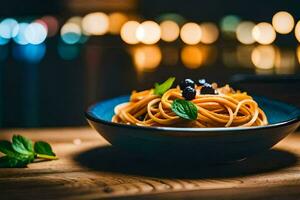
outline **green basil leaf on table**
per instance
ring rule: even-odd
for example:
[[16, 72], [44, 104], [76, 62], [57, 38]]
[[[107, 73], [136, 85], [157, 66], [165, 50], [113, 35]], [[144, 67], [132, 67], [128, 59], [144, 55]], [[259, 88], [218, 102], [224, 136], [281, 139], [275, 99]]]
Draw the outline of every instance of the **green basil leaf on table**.
[[33, 158], [34, 156], [33, 154], [29, 155], [19, 154], [21, 153], [16, 152], [13, 148], [12, 143], [8, 141], [0, 141], [0, 152], [1, 152], [6, 155], [13, 158], [22, 159]]
[[180, 117], [187, 120], [196, 120], [197, 118], [198, 110], [196, 105], [189, 101], [181, 99], [175, 99], [172, 104], [171, 107], [172, 111], [178, 115]]
[[0, 157], [0, 168], [7, 167], [23, 167], [34, 160], [34, 154], [29, 155], [25, 154], [25, 155], [18, 152], [14, 150], [12, 143], [8, 141], [0, 141], [0, 152], [1, 152], [7, 156]]
[[170, 77], [170, 78], [166, 80], [166, 81], [161, 84], [157, 83], [155, 83], [154, 88], [155, 86], [154, 90], [154, 94], [162, 96], [165, 92], [171, 88], [175, 80], [175, 77]]
[[56, 156], [51, 147], [50, 144], [47, 143], [43, 141], [39, 141], [35, 143], [34, 148], [35, 152], [37, 155], [38, 158], [39, 156], [40, 155], [44, 155], [56, 157]]
[[18, 168], [25, 167], [31, 162], [30, 160], [25, 158], [21, 159], [17, 159], [13, 157], [5, 156], [4, 156], [0, 158], [0, 168]]
[[1, 142], [0, 140], [0, 152], [1, 152], [6, 155], [11, 156], [13, 156], [15, 153], [14, 148], [13, 150], [12, 144], [11, 142], [2, 140]]
[[18, 135], [14, 135], [12, 139], [12, 146], [15, 151], [21, 154], [30, 155], [34, 155], [33, 142], [30, 140], [22, 136]]
[[0, 157], [0, 168], [7, 167], [11, 168], [20, 167], [26, 167], [27, 165], [28, 164], [33, 162], [35, 158], [39, 158], [49, 160], [59, 159], [58, 158], [53, 151], [51, 147], [48, 143], [42, 141], [36, 142], [34, 146], [32, 141], [22, 136], [18, 135], [14, 135], [12, 139], [12, 143], [9, 141], [0, 141], [0, 152], [1, 152], [6, 156]]

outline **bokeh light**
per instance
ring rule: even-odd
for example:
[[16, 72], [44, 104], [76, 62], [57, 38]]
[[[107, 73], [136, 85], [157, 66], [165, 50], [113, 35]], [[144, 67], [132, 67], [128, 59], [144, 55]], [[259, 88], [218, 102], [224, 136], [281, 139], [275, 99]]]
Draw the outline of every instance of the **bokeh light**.
[[14, 26], [13, 32], [12, 34], [16, 36], [12, 38], [16, 43], [21, 45], [25, 45], [29, 43], [25, 36], [25, 32], [27, 28], [30, 25], [27, 23], [19, 23], [18, 26]]
[[9, 41], [9, 39], [4, 38], [0, 37], [0, 45], [4, 45], [8, 43]]
[[237, 26], [236, 33], [237, 40], [243, 44], [251, 44], [255, 42], [255, 41], [252, 35], [252, 31], [255, 26], [256, 25], [252, 22], [248, 21], [243, 21], [245, 22], [242, 22]]
[[15, 19], [11, 18], [7, 18], [3, 20], [0, 24], [0, 38], [9, 39], [10, 39], [16, 36], [17, 33], [13, 31], [16, 26], [18, 26], [18, 22]]
[[75, 23], [69, 22], [66, 23], [66, 25], [65, 23], [61, 29], [61, 32], [60, 32], [62, 40], [66, 43], [69, 44], [73, 44], [78, 43], [81, 37], [81, 29], [79, 25]]
[[296, 52], [299, 64], [300, 64], [300, 44], [297, 48]]
[[137, 70], [137, 71], [142, 72], [147, 72], [155, 70], [159, 65], [161, 61], [162, 57], [162, 55], [161, 51], [159, 47], [155, 45], [149, 45], [145, 46], [139, 46], [135, 48], [134, 47], [133, 53], [134, 63]]
[[203, 23], [199, 26], [201, 26], [202, 33], [201, 42], [205, 44], [209, 44], [213, 43], [217, 40], [219, 35], [219, 31], [216, 25], [213, 23], [205, 22], [207, 23]]
[[255, 47], [251, 55], [251, 59], [254, 65], [259, 69], [268, 70], [273, 68], [275, 64], [275, 60], [276, 52], [275, 47], [271, 45], [260, 45], [256, 47]]
[[275, 14], [272, 19], [272, 24], [275, 30], [276, 31], [281, 34], [287, 34], [291, 32], [293, 30], [294, 26], [294, 20], [293, 16], [289, 13], [285, 11], [280, 11]]
[[254, 47], [254, 45], [239, 45], [236, 50], [236, 54], [237, 60], [240, 66], [247, 68], [252, 68], [254, 67], [251, 59], [251, 55], [253, 51]]
[[174, 41], [179, 37], [180, 29], [177, 23], [173, 21], [169, 20], [167, 20], [160, 23], [161, 34], [161, 38], [163, 41], [170, 42]]
[[47, 25], [48, 33], [47, 37], [53, 37], [58, 32], [59, 26], [58, 19], [57, 21], [56, 17], [52, 16], [48, 15], [50, 16], [45, 16], [40, 19], [41, 20]]
[[73, 35], [76, 38], [80, 36], [80, 39], [75, 43], [79, 42], [77, 43], [82, 43], [82, 44], [86, 42], [88, 40], [90, 33], [86, 33], [83, 29], [81, 25], [82, 25], [82, 22], [83, 18], [79, 16], [74, 16], [70, 18], [69, 18], [66, 23], [76, 24], [80, 29], [80, 34], [79, 32], [75, 35], [71, 33], [70, 35], [70, 32], [67, 36]]
[[92, 35], [102, 35], [106, 33], [108, 31], [109, 27], [109, 20], [108, 16], [104, 13], [100, 12], [94, 12], [96, 13], [91, 13], [85, 16], [82, 21], [82, 27], [84, 31], [85, 32]]
[[183, 42], [187, 44], [192, 45], [199, 43], [201, 41], [202, 33], [201, 27], [198, 24], [190, 22], [191, 23], [187, 23], [182, 27], [180, 32], [180, 36]]
[[46, 47], [44, 43], [37, 45], [27, 44], [29, 45], [15, 45], [13, 49], [13, 55], [16, 60], [24, 61], [26, 62], [35, 64], [40, 62], [44, 57], [46, 53]]
[[294, 51], [293, 51], [289, 49], [277, 49], [276, 52], [275, 66], [275, 70], [276, 74], [293, 74], [295, 70], [296, 60]]
[[72, 60], [76, 58], [79, 54], [80, 50], [77, 44], [73, 45], [72, 45], [64, 43], [59, 43], [58, 46], [58, 53], [60, 57], [64, 60]]
[[161, 33], [159, 25], [156, 22], [152, 21], [146, 21], [142, 23], [138, 26], [138, 27], [136, 31], [136, 38], [141, 42], [145, 44], [153, 44], [157, 43], [160, 39]]
[[300, 21], [298, 21], [295, 27], [295, 36], [299, 43], [300, 41]]
[[233, 36], [235, 32], [237, 27], [240, 22], [241, 21], [239, 17], [235, 15], [228, 15], [226, 16], [221, 19], [221, 23], [220, 24], [222, 32], [224, 32], [226, 36]]
[[203, 55], [203, 65], [214, 65], [218, 57], [218, 50], [216, 46], [214, 45], [200, 45], [200, 50], [202, 51]]
[[47, 32], [47, 36], [48, 34], [48, 27], [46, 23], [42, 20], [41, 19], [37, 19], [32, 22], [37, 23], [43, 26]]
[[77, 24], [80, 28], [82, 23], [83, 18], [80, 16], [74, 16], [70, 18], [67, 20], [67, 23], [72, 23]]
[[119, 12], [114, 12], [110, 14], [109, 15], [109, 32], [112, 34], [119, 34], [122, 26], [128, 21], [128, 17], [124, 14]]
[[120, 34], [123, 41], [128, 44], [137, 44], [139, 42], [137, 38], [136, 39], [136, 34], [137, 28], [138, 28], [140, 24], [138, 22], [134, 21], [128, 21], [122, 26]]
[[33, 44], [35, 45], [40, 44], [46, 39], [47, 35], [47, 29], [41, 24], [36, 22], [32, 22], [34, 23], [29, 24], [25, 30], [24, 35], [24, 36], [28, 43]]
[[89, 37], [89, 36], [82, 34], [81, 35], [81, 36], [78, 42], [79, 43], [83, 44], [88, 41]]
[[195, 69], [199, 67], [203, 64], [204, 60], [204, 56], [202, 51], [201, 50], [199, 46], [186, 46], [182, 49], [181, 54], [181, 58], [182, 62], [186, 67], [191, 69]]
[[265, 45], [270, 44], [276, 39], [276, 33], [274, 29], [271, 24], [265, 22], [261, 22], [254, 27], [252, 31], [252, 35], [253, 37], [258, 43], [263, 44]]

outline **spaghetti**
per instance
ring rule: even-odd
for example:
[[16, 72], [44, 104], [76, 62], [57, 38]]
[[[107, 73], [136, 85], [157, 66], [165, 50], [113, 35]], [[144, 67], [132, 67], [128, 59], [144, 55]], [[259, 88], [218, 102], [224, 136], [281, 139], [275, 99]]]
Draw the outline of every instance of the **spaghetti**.
[[172, 109], [172, 104], [175, 99], [183, 99], [182, 90], [178, 87], [169, 89], [162, 95], [157, 95], [154, 93], [154, 89], [146, 90], [139, 92], [133, 92], [130, 97], [130, 101], [119, 105], [115, 107], [115, 114], [112, 119], [112, 122], [128, 124], [140, 126], [154, 126], [177, 127], [192, 127], [196, 128], [217, 127], [241, 127], [260, 126], [267, 125], [268, 121], [266, 115], [259, 107], [255, 100], [245, 92], [235, 91], [227, 85], [218, 89], [215, 85], [216, 94], [200, 94], [201, 86], [196, 86], [197, 93], [194, 99], [190, 100], [197, 108], [197, 118], [194, 120], [187, 120], [177, 115]]

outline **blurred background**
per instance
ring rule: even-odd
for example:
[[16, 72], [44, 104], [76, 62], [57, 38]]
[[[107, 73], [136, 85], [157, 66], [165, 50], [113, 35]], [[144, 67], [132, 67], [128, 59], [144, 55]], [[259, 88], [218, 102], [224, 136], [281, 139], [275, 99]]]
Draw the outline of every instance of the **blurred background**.
[[298, 1], [287, 0], [283, 1], [276, 0], [269, 1], [253, 0], [249, 1], [219, 0], [200, 1], [194, 0], [185, 1], [175, 0], [170, 1], [148, 0], [46, 0], [42, 2], [37, 0], [27, 0], [26, 3], [16, 0], [2, 1], [0, 11], [0, 127], [33, 127], [78, 126], [86, 125], [84, 111], [89, 105], [100, 100], [130, 93], [134, 88], [139, 90], [152, 87], [155, 82], [161, 82], [171, 76], [177, 77], [177, 81], [186, 78], [198, 79], [203, 78], [223, 84], [228, 83], [253, 95], [261, 95], [285, 101], [300, 107], [300, 7]]

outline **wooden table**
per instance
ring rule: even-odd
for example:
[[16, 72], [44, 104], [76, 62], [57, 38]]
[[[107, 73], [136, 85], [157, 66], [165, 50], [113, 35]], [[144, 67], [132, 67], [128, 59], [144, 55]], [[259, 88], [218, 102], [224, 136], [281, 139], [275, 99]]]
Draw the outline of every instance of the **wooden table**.
[[206, 167], [200, 164], [180, 163], [157, 163], [146, 161], [140, 158], [135, 158], [113, 148], [100, 136], [92, 129], [86, 127], [80, 128], [40, 129], [2, 130], [0, 139], [10, 139], [13, 134], [21, 134], [35, 140], [45, 140], [51, 143], [60, 160], [34, 163], [23, 169], [0, 169], [0, 200], [13, 199], [99, 199], [103, 198], [148, 199], [237, 199], [300, 199], [300, 133], [295, 133], [290, 135], [271, 150], [255, 157], [236, 163]]

